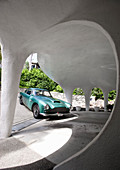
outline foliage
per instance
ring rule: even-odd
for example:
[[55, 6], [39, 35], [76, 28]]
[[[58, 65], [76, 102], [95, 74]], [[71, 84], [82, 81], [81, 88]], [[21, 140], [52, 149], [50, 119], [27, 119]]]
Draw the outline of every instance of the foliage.
[[63, 90], [61, 86], [59, 85], [57, 85], [55, 90], [54, 91], [58, 92], [63, 93]]
[[84, 95], [84, 93], [82, 89], [80, 88], [75, 88], [73, 92], [74, 95]]
[[116, 92], [117, 91], [113, 90], [109, 92], [108, 96], [108, 100], [114, 100], [116, 97]]
[[37, 87], [38, 88], [43, 88], [44, 90], [44, 88], [49, 90], [52, 91], [56, 88], [57, 84], [57, 83], [53, 81], [44, 73], [43, 72], [41, 69], [35, 69], [35, 68], [29, 71], [28, 69], [23, 69], [22, 72], [20, 82], [20, 87], [23, 88], [29, 88], [29, 87], [33, 88]]
[[[92, 92], [91, 94], [97, 98], [94, 99], [98, 100], [96, 99], [104, 99], [104, 96], [102, 90], [99, 88], [94, 88], [93, 87]], [[116, 92], [117, 91], [113, 90], [109, 92], [108, 97], [109, 102], [110, 100], [114, 100], [116, 97]]]
[[94, 95], [96, 98], [95, 97], [96, 101], [98, 99], [104, 99], [104, 96], [102, 90], [99, 88], [93, 88], [91, 93], [93, 97]]

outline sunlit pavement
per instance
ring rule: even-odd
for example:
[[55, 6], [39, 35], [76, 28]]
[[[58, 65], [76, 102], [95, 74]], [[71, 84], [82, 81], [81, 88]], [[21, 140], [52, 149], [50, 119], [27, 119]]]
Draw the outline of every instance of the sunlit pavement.
[[[63, 161], [79, 151], [81, 149], [85, 147], [99, 132], [102, 128], [109, 116], [109, 113], [105, 112], [97, 112], [99, 113], [91, 112], [74, 112], [66, 118], [59, 117], [51, 119], [46, 119], [40, 120], [22, 128], [22, 123], [19, 129], [14, 129], [12, 137], [8, 139], [4, 139], [0, 140], [0, 169], [7, 168], [12, 168], [17, 166], [17, 170], [21, 168], [25, 170], [31, 168], [37, 169], [41, 167], [41, 170], [46, 170], [52, 168], [57, 164]], [[20, 124], [15, 124], [18, 125]], [[24, 122], [23, 123], [24, 126]]]

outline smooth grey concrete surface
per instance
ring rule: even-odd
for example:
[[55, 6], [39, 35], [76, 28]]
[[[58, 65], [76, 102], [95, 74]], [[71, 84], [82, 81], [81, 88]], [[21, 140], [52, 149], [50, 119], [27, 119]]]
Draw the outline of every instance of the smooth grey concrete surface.
[[[115, 56], [113, 48], [111, 44], [112, 40], [109, 34], [99, 23], [85, 19], [76, 19], [70, 20], [68, 18], [78, 14], [78, 7], [82, 2], [78, 0], [73, 1], [69, 0], [63, 1], [55, 0], [48, 2], [48, 0], [41, 1], [37, 0], [36, 1], [32, 0], [11, 0], [9, 1], [0, 1], [0, 40], [2, 48], [1, 49], [3, 58], [2, 61], [2, 100], [0, 125], [0, 134], [1, 138], [8, 137], [10, 135], [15, 111], [16, 99], [20, 75], [26, 58], [33, 53], [38, 53], [38, 60], [41, 68], [50, 78], [58, 83], [64, 90], [66, 96], [69, 103], [72, 103], [72, 93], [74, 89], [79, 87], [82, 88], [85, 94], [86, 105], [86, 109], [89, 110], [89, 102], [91, 91], [94, 87], [100, 87], [103, 91], [105, 98], [105, 110], [108, 101], [107, 98], [109, 91], [116, 89], [116, 72], [117, 70]], [[78, 16], [82, 16], [80, 12]]]
[[[79, 0], [54, 0], [50, 1], [46, 0], [42, 1], [43, 0], [20, 0], [1, 0], [0, 3], [0, 36], [3, 50], [3, 67], [2, 76], [3, 74], [2, 83], [3, 86], [2, 91], [2, 120], [1, 118], [2, 125], [0, 130], [2, 130], [2, 137], [7, 137], [11, 132], [13, 120], [15, 105], [15, 101], [17, 94], [18, 81], [23, 64], [24, 64], [25, 56], [27, 57], [30, 53], [37, 52], [42, 55], [43, 53], [46, 60], [42, 62], [48, 62], [47, 57], [48, 59], [50, 55], [49, 48], [52, 44], [51, 43], [45, 44], [45, 51], [37, 49], [42, 49], [43, 41], [41, 40], [41, 36], [46, 39], [48, 39], [48, 36], [46, 36], [46, 31], [57, 26], [62, 23], [70, 23], [76, 21], [85, 21], [91, 22], [97, 24], [101, 28], [110, 44], [114, 54], [117, 69], [116, 88], [118, 92], [114, 111], [104, 128], [98, 136], [93, 140], [88, 147], [74, 155], [69, 159], [65, 161], [54, 169], [59, 170], [73, 169], [77, 170], [81, 169], [86, 170], [111, 170], [120, 170], [120, 163], [119, 159], [120, 155], [120, 141], [119, 137], [120, 131], [120, 106], [119, 108], [120, 100], [120, 82], [120, 71], [119, 67], [120, 63], [120, 23], [119, 25], [120, 17], [120, 0], [83, 0], [85, 1]], [[70, 88], [66, 93], [70, 98], [71, 91], [69, 94]], [[8, 85], [7, 77], [11, 78]], [[72, 49], [70, 45], [70, 49], [66, 48], [66, 52]], [[54, 44], [52, 50], [56, 49]], [[86, 48], [82, 51], [86, 52]], [[75, 56], [73, 51], [73, 53], [73, 59]], [[62, 46], [64, 47], [64, 44], [61, 43]], [[7, 97], [10, 95], [11, 99]], [[15, 20], [16, 16], [18, 18]], [[12, 105], [14, 107], [9, 107]], [[90, 43], [91, 45], [91, 38]]]
[[38, 170], [41, 166], [40, 170], [47, 170], [51, 168], [65, 160], [86, 146], [99, 132], [102, 128], [111, 113], [103, 112], [86, 112], [74, 112], [66, 118], [59, 117], [57, 118], [55, 117], [51, 119], [45, 119], [24, 129], [12, 134], [13, 136], [7, 139], [0, 140], [0, 169], [6, 168], [19, 169], [31, 169], [33, 166], [35, 170]]

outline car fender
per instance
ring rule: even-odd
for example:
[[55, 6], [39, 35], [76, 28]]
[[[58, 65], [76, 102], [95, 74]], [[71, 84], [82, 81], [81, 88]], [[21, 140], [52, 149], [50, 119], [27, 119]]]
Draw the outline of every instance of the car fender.
[[32, 110], [34, 105], [37, 104], [38, 104], [41, 114], [42, 112], [43, 114], [44, 110], [45, 103], [41, 101], [34, 99], [36, 98], [31, 98], [31, 110]]

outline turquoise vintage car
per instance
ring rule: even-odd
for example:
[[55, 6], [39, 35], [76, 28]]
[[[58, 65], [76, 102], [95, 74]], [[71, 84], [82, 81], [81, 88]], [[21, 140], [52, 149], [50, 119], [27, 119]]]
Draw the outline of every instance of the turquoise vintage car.
[[71, 104], [61, 100], [53, 98], [51, 94], [48, 90], [44, 89], [34, 88], [28, 88], [30, 89], [26, 89], [25, 92], [20, 92], [19, 99], [20, 104], [27, 106], [33, 113], [34, 118], [40, 118], [44, 116], [56, 116], [54, 115], [60, 116], [68, 114], [70, 110]]

